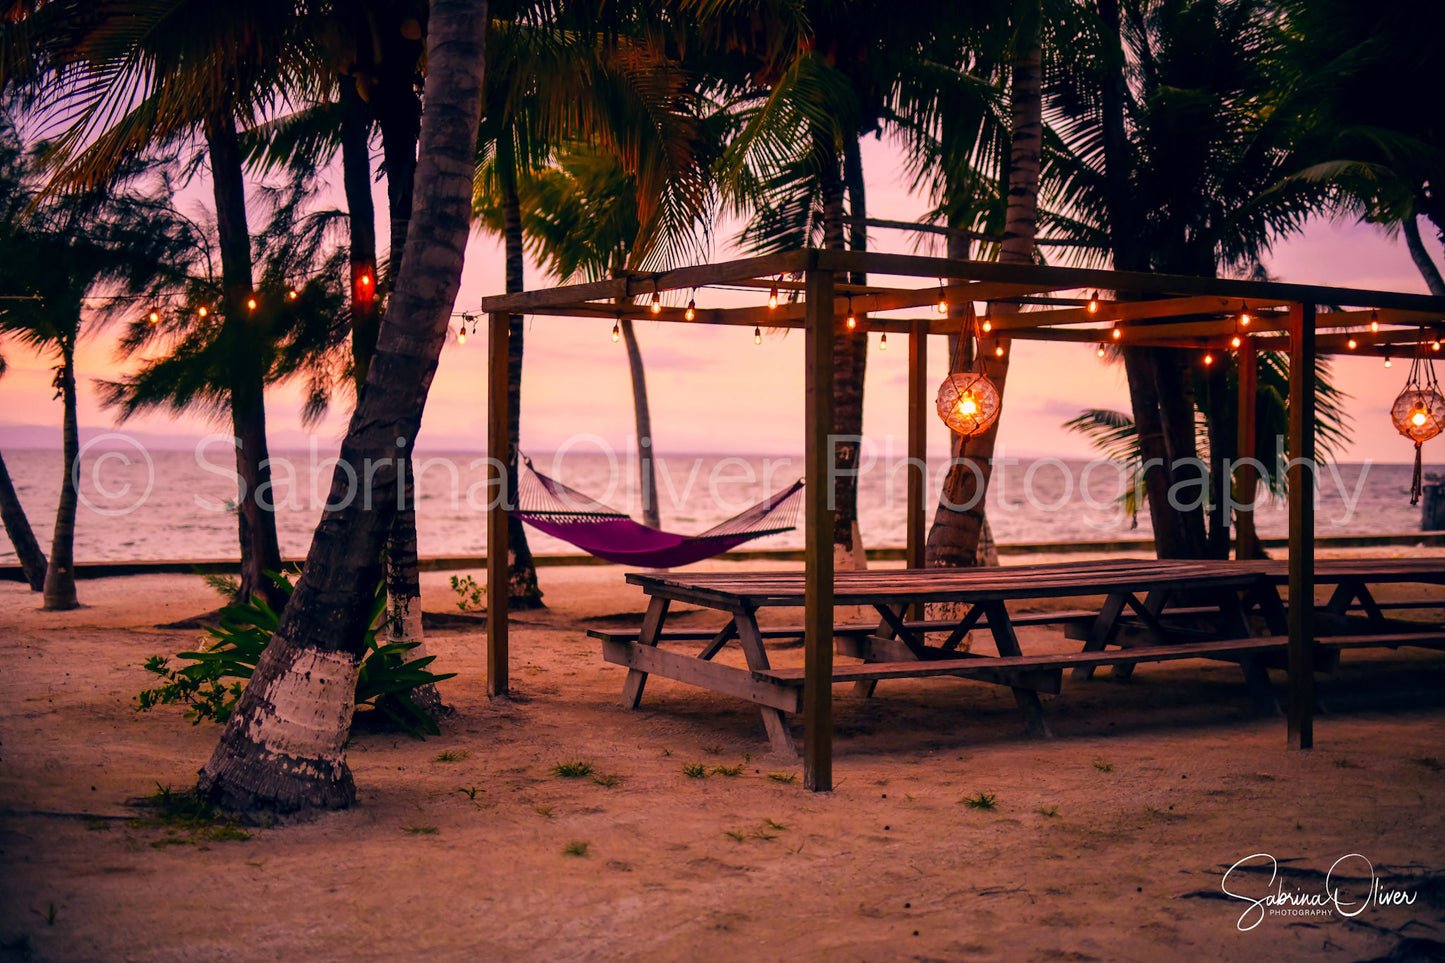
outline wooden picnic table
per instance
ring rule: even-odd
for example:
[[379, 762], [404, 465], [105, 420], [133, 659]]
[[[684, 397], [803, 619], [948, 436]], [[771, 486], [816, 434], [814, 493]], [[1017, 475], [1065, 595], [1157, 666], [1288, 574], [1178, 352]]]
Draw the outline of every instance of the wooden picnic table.
[[[841, 652], [863, 658], [864, 665], [835, 666], [833, 682], [855, 682], [867, 692], [877, 680], [948, 675], [1009, 685], [1022, 712], [1029, 733], [1049, 734], [1038, 692], [1058, 692], [1061, 669], [1196, 657], [1222, 658], [1241, 664], [1256, 706], [1275, 705], [1267, 674], [1258, 661], [1240, 596], [1266, 581], [1259, 566], [1203, 561], [1165, 561], [1128, 559], [970, 569], [902, 569], [836, 573], [834, 584], [834, 605], [873, 607], [879, 619], [872, 631], [835, 634]], [[621, 702], [636, 709], [651, 673], [740, 697], [758, 703], [771, 744], [782, 753], [794, 751], [784, 714], [800, 711], [801, 670], [772, 668], [756, 616], [764, 608], [801, 608], [805, 603], [804, 574], [772, 573], [627, 574], [627, 582], [641, 586], [650, 603], [637, 633], [590, 632], [603, 641], [605, 659], [629, 667]], [[1088, 615], [1084, 652], [1024, 656], [1006, 602], [1098, 596], [1106, 598], [1099, 611]], [[727, 624], [708, 638], [696, 656], [664, 650], [658, 644], [672, 638], [665, 625], [673, 601], [715, 609], [729, 616]], [[1182, 637], [1159, 618], [1175, 598], [1186, 598], [1194, 609], [1213, 610], [1212, 638], [1201, 641], [1197, 632]], [[1125, 617], [1145, 624], [1156, 638], [1156, 645], [1108, 652]], [[909, 622], [904, 616], [913, 606], [937, 602], [963, 603], [963, 615], [947, 622]], [[995, 657], [957, 651], [969, 630], [986, 627], [1000, 653]], [[749, 667], [745, 670], [711, 661], [732, 641], [738, 643]], [[926, 631], [947, 631], [942, 645], [926, 644]], [[1081, 621], [1076, 612], [1057, 621]]]

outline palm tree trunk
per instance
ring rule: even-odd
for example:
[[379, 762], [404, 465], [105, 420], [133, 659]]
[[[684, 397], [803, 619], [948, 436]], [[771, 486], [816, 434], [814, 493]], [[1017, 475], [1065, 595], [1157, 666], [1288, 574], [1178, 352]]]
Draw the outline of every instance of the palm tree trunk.
[[1431, 294], [1438, 296], [1445, 296], [1445, 280], [1423, 243], [1415, 215], [1411, 214], [1401, 220], [1401, 229], [1404, 234], [1411, 257], [1426, 282]]
[[[523, 315], [510, 315], [509, 319], [508, 394], [509, 435], [514, 441], [507, 469], [507, 504], [517, 504], [519, 479], [521, 387], [523, 372], [525, 325]], [[509, 598], [512, 609], [534, 609], [544, 607], [534, 560], [527, 537], [526, 526], [514, 512], [508, 515], [509, 571]], [[515, 156], [499, 166], [505, 179], [504, 214], [505, 279], [507, 294], [524, 290], [524, 240], [519, 199], [516, 182]], [[503, 137], [509, 151], [512, 141]]]
[[282, 569], [272, 504], [262, 504], [261, 492], [271, 492], [264, 400], [264, 363], [261, 356], [263, 338], [247, 304], [252, 294], [252, 268], [242, 160], [234, 119], [228, 112], [220, 111], [207, 118], [206, 135], [211, 163], [225, 300], [223, 334], [228, 346], [229, 397], [240, 491], [237, 498], [241, 557], [240, 584], [236, 599], [243, 602], [258, 594], [278, 609], [286, 603], [285, 596], [265, 574]]
[[[354, 692], [370, 600], [380, 577], [379, 557], [395, 511], [389, 500], [353, 500], [322, 518], [312, 541], [305, 568], [280, 622], [198, 782], [199, 791], [228, 810], [289, 811], [345, 807], [354, 801], [355, 787], [343, 750], [354, 707]], [[340, 449], [344, 465], [373, 464], [380, 485], [394, 484], [398, 438], [415, 439], [458, 291], [470, 222], [475, 135], [479, 121], [487, 9], [485, 0], [433, 0], [430, 7], [428, 66], [413, 230], [382, 327], [367, 383]], [[341, 466], [333, 477], [332, 501], [339, 501], [349, 485]]]
[[341, 136], [343, 183], [347, 205], [350, 243], [351, 304], [353, 376], [358, 397], [365, 382], [380, 323], [379, 303], [376, 294], [376, 240], [374, 203], [372, 198], [369, 147], [370, 120], [364, 105], [351, 82], [343, 78], [340, 85], [340, 98], [343, 105]]
[[[1042, 137], [1042, 60], [1039, 5], [1035, 3], [1023, 11], [1018, 29], [1024, 41], [1012, 66], [1010, 82], [1011, 110], [1010, 158], [1005, 184], [1007, 196], [1004, 238], [998, 259], [1003, 263], [1032, 264], [1034, 259]], [[963, 567], [979, 565], [981, 558], [980, 545], [987, 531], [986, 495], [1001, 416], [988, 429], [958, 444], [958, 456], [967, 455], [969, 465], [957, 464], [946, 479], [943, 495], [927, 540], [926, 555], [929, 565]], [[994, 384], [1003, 403], [1011, 353], [1007, 339], [993, 338], [987, 350], [982, 351], [974, 363]], [[1016, 306], [1000, 303], [991, 309], [1000, 314], [1016, 313]]]
[[0, 517], [13, 546], [25, 577], [32, 591], [39, 592], [43, 590], [47, 567], [47, 561], [29, 523], [2, 456], [0, 459]]
[[639, 463], [640, 489], [644, 524], [660, 529], [660, 509], [657, 501], [655, 467], [649, 405], [646, 386], [644, 366], [632, 321], [624, 318], [620, 322], [621, 335], [625, 346], [629, 364], [635, 415]]
[[1228, 369], [1225, 363], [1217, 362], [1210, 371], [1207, 383], [1207, 396], [1204, 407], [1208, 415], [1209, 459], [1209, 499], [1207, 549], [1209, 558], [1228, 559], [1230, 548], [1230, 511], [1227, 499], [1230, 489], [1231, 480], [1225, 468], [1226, 461], [1237, 462], [1237, 431], [1236, 408], [1229, 397], [1228, 384]]
[[78, 503], [77, 480], [79, 451], [77, 401], [74, 361], [74, 338], [62, 337], [59, 342], [62, 360], [55, 384], [63, 403], [63, 478], [57, 510], [49, 562], [44, 579], [42, 608], [46, 610], [70, 610], [79, 606], [76, 590], [73, 555], [75, 524]]
[[1188, 365], [1189, 355], [1182, 349], [1156, 348], [1159, 409], [1168, 453], [1170, 488], [1176, 494], [1170, 507], [1180, 529], [1188, 558], [1207, 558], [1207, 536], [1205, 528], [1203, 502], [1208, 483], [1206, 471], [1198, 457], [1195, 423], [1195, 394]]
[[398, 65], [394, 71], [385, 72], [373, 95], [372, 103], [374, 114], [380, 128], [383, 157], [386, 165], [390, 232], [387, 278], [389, 282], [397, 276], [411, 222], [418, 139], [422, 120], [421, 105], [412, 89], [410, 68], [403, 72]]

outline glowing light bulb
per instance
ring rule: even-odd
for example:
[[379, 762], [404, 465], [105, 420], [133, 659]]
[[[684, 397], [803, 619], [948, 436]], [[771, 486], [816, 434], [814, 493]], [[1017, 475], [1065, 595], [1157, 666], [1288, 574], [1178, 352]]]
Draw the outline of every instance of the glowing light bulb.
[[995, 353], [996, 357], [1003, 357], [1005, 352], [1002, 345], [997, 345], [995, 349]]
[[992, 330], [991, 320], [985, 316], [982, 323], [982, 330], [985, 334]]
[[690, 300], [685, 311], [685, 319], [688, 321], [693, 321], [696, 316], [695, 300]]
[[761, 345], [762, 341], [760, 327], [755, 326], [754, 337], [754, 341], [755, 345]]
[[1441, 342], [1437, 339], [1432, 342], [1431, 347], [1432, 351], [1436, 351], [1437, 352], [1441, 350]]
[[886, 333], [883, 333], [880, 338], [879, 347], [880, 351], [886, 351], [887, 345], [886, 337]]
[[208, 310], [206, 306], [203, 305], [198, 308], [197, 312], [199, 317], [204, 318], [209, 314]]
[[855, 330], [857, 323], [856, 316], [853, 309], [851, 297], [850, 295], [847, 302], [848, 304], [848, 313], [846, 319], [846, 325], [849, 330]]
[[1214, 359], [1212, 353], [1205, 353], [1203, 360], [1204, 365], [1212, 365]]
[[248, 309], [254, 311], [257, 307], [257, 303], [256, 298], [252, 297], [248, 298], [247, 305]]
[[1094, 291], [1091, 296], [1087, 306], [1087, 310], [1091, 314], [1097, 313], [1098, 307], [1098, 291]]
[[1236, 334], [1232, 337], [1231, 342], [1231, 346], [1234, 348], [1238, 348], [1242, 345], [1242, 340], [1240, 336]]
[[458, 329], [457, 339], [459, 344], [465, 344], [466, 340], [466, 332], [465, 325], [461, 324]]
[[779, 292], [778, 287], [775, 283], [771, 289], [768, 301], [768, 306], [770, 309], [774, 309], [778, 306]]
[[1392, 367], [1392, 362], [1389, 356], [1387, 355], [1384, 360], [1384, 367], [1388, 368]]
[[1248, 312], [1247, 305], [1243, 305], [1241, 310], [1240, 321], [1241, 326], [1248, 327], [1252, 320], [1252, 316]]
[[652, 314], [657, 314], [661, 312], [661, 307], [660, 295], [657, 289], [655, 288], [652, 296], [650, 308]]
[[360, 283], [364, 286], [370, 286], [372, 282], [371, 276], [364, 272], [360, 278]]
[[288, 294], [287, 295], [289, 300], [296, 300], [299, 296], [298, 292], [293, 288], [288, 290]]
[[937, 312], [941, 315], [946, 315], [948, 310], [948, 304], [947, 300], [946, 289], [941, 278], [940, 278], [940, 285], [936, 307]]
[[966, 393], [960, 400], [958, 404], [958, 409], [961, 414], [968, 416], [975, 415], [978, 411], [978, 405], [972, 393]]
[[1100, 343], [1097, 347], [1096, 352], [1097, 356], [1101, 358], [1105, 357], [1105, 347], [1103, 343]]
[[611, 333], [611, 339], [613, 343], [617, 343], [620, 338], [620, 321], [615, 323]]
[[1421, 408], [1417, 408], [1411, 417], [1411, 423], [1416, 426], [1423, 426], [1428, 419], [1425, 411]]
[[1348, 339], [1347, 345], [1348, 349], [1353, 350], [1357, 348], [1358, 344], [1357, 340], [1353, 338]]
[[1122, 331], [1116, 324], [1111, 331], [1111, 335], [1114, 340], [1119, 340], [1122, 336]]
[[160, 319], [160, 314], [155, 310], [151, 310], [148, 316], [149, 323], [154, 324], [158, 323]]
[[1377, 312], [1372, 310], [1370, 325], [1370, 329], [1371, 333], [1379, 331], [1379, 323], [1377, 317]]

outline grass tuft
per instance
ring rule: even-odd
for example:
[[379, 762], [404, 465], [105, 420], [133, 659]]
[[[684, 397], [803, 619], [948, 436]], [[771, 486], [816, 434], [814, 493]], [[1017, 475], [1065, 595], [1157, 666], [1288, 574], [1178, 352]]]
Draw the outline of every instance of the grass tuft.
[[583, 841], [573, 841], [565, 844], [562, 850], [563, 855], [582, 858], [587, 856], [590, 848], [590, 843]]
[[971, 808], [989, 811], [996, 809], [996, 794], [983, 791], [981, 791], [973, 796], [966, 797], [961, 801]]
[[682, 766], [681, 770], [682, 774], [690, 778], [704, 778], [708, 775], [708, 770], [706, 766], [700, 763], [689, 763]]
[[553, 774], [561, 778], [581, 778], [590, 775], [594, 772], [594, 767], [590, 762], [575, 760], [558, 762], [552, 769]]
[[767, 778], [773, 781], [784, 784], [791, 784], [795, 782], [797, 777], [795, 773], [773, 772], [768, 774]]

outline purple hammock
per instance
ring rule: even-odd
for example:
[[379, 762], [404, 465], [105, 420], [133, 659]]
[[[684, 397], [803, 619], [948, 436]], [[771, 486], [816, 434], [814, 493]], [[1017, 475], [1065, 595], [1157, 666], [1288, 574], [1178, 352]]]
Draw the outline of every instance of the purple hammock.
[[648, 568], [674, 568], [716, 556], [752, 539], [795, 529], [799, 500], [795, 497], [804, 485], [802, 479], [714, 527], [695, 536], [680, 535], [646, 526], [571, 488], [538, 472], [526, 456], [522, 457], [527, 470], [519, 481], [517, 516], [536, 529], [574, 545], [589, 554], [611, 562]]

